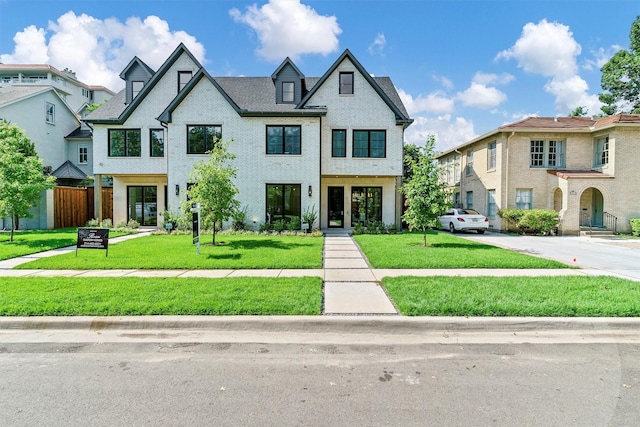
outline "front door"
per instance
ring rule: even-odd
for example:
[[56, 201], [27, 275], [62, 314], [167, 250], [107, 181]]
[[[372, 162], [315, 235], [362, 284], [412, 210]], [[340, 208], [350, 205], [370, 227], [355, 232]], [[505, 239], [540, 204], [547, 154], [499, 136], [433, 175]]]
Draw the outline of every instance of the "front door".
[[344, 187], [328, 187], [328, 224], [329, 228], [344, 228]]

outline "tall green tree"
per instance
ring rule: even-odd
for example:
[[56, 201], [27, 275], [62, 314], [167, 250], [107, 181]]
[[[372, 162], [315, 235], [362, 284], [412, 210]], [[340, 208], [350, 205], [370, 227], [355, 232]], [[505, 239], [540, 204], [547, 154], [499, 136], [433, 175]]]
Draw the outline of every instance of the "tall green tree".
[[413, 173], [412, 166], [417, 160], [421, 152], [421, 147], [414, 144], [408, 143], [403, 146], [403, 182], [407, 182], [412, 179]]
[[10, 242], [13, 242], [15, 226], [15, 219], [19, 217], [31, 217], [29, 210], [37, 204], [43, 190], [53, 188], [55, 184], [55, 176], [45, 176], [43, 172], [43, 163], [36, 153], [35, 145], [18, 126], [11, 124], [5, 120], [0, 120], [0, 215], [11, 218], [11, 227]]
[[402, 218], [408, 225], [410, 230], [418, 230], [423, 232], [425, 248], [427, 244], [427, 229], [439, 226], [438, 217], [446, 212], [451, 206], [451, 196], [446, 183], [441, 178], [441, 169], [435, 157], [435, 137], [430, 135], [423, 149], [418, 149], [417, 157], [408, 159], [412, 172], [412, 177], [402, 186], [402, 191], [405, 196], [407, 208]]
[[640, 113], [640, 16], [637, 16], [631, 27], [629, 35], [630, 39], [630, 46], [629, 50], [621, 50], [615, 53], [610, 59], [602, 68], [601, 86], [604, 91], [599, 97], [600, 101], [604, 104], [601, 108], [606, 115], [612, 115], [620, 112], [625, 113], [632, 113], [636, 114]]
[[233, 182], [237, 169], [229, 163], [236, 157], [228, 151], [229, 143], [218, 139], [209, 153], [209, 157], [206, 161], [202, 160], [197, 163], [190, 174], [190, 182], [196, 183], [187, 192], [189, 200], [183, 204], [183, 209], [188, 213], [192, 203], [199, 203], [201, 208], [201, 217], [205, 227], [211, 227], [213, 231], [212, 242], [215, 246], [215, 241], [217, 225], [227, 220], [240, 208], [240, 204], [235, 198], [238, 193], [238, 189]]

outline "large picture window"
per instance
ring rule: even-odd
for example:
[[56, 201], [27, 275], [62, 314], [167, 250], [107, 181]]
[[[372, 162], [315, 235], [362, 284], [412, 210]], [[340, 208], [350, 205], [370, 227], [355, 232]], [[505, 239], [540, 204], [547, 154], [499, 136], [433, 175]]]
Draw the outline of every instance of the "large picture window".
[[346, 130], [332, 130], [332, 157], [346, 157]]
[[164, 157], [164, 129], [150, 129], [150, 153], [151, 157]]
[[141, 157], [141, 133], [140, 129], [111, 129], [108, 131], [109, 147], [109, 157]]
[[386, 131], [382, 130], [353, 130], [353, 158], [384, 158], [386, 155]]
[[129, 186], [127, 189], [128, 211], [128, 220], [134, 219], [142, 226], [157, 226], [157, 186]]
[[284, 220], [288, 222], [295, 218], [300, 219], [301, 215], [301, 184], [266, 184], [267, 198], [267, 221], [271, 223], [278, 220]]
[[221, 137], [221, 126], [217, 125], [194, 125], [192, 126], [187, 126], [187, 154], [205, 154], [213, 149], [215, 144]]
[[352, 209], [351, 221], [352, 225], [359, 224], [365, 224], [369, 222], [382, 221], [382, 187], [352, 187], [351, 201]]
[[275, 126], [271, 125], [266, 127], [267, 150], [267, 154], [291, 154], [296, 155], [301, 154], [301, 126]]

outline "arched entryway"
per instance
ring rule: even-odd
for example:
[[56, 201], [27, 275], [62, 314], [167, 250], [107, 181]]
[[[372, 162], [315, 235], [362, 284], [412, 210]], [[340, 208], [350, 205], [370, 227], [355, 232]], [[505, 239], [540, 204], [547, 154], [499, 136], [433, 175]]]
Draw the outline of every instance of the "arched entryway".
[[603, 227], [604, 225], [603, 215], [604, 211], [604, 197], [599, 189], [591, 187], [585, 190], [581, 195], [580, 200], [580, 226]]

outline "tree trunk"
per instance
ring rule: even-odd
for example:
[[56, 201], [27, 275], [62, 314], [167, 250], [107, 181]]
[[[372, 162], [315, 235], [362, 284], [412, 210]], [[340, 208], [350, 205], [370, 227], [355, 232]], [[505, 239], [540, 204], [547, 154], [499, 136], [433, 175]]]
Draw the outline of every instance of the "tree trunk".
[[425, 230], [423, 236], [424, 243], [424, 247], [427, 247], [427, 233]]
[[11, 225], [10, 238], [10, 242], [13, 242], [14, 235], [14, 231], [15, 215], [11, 214]]

